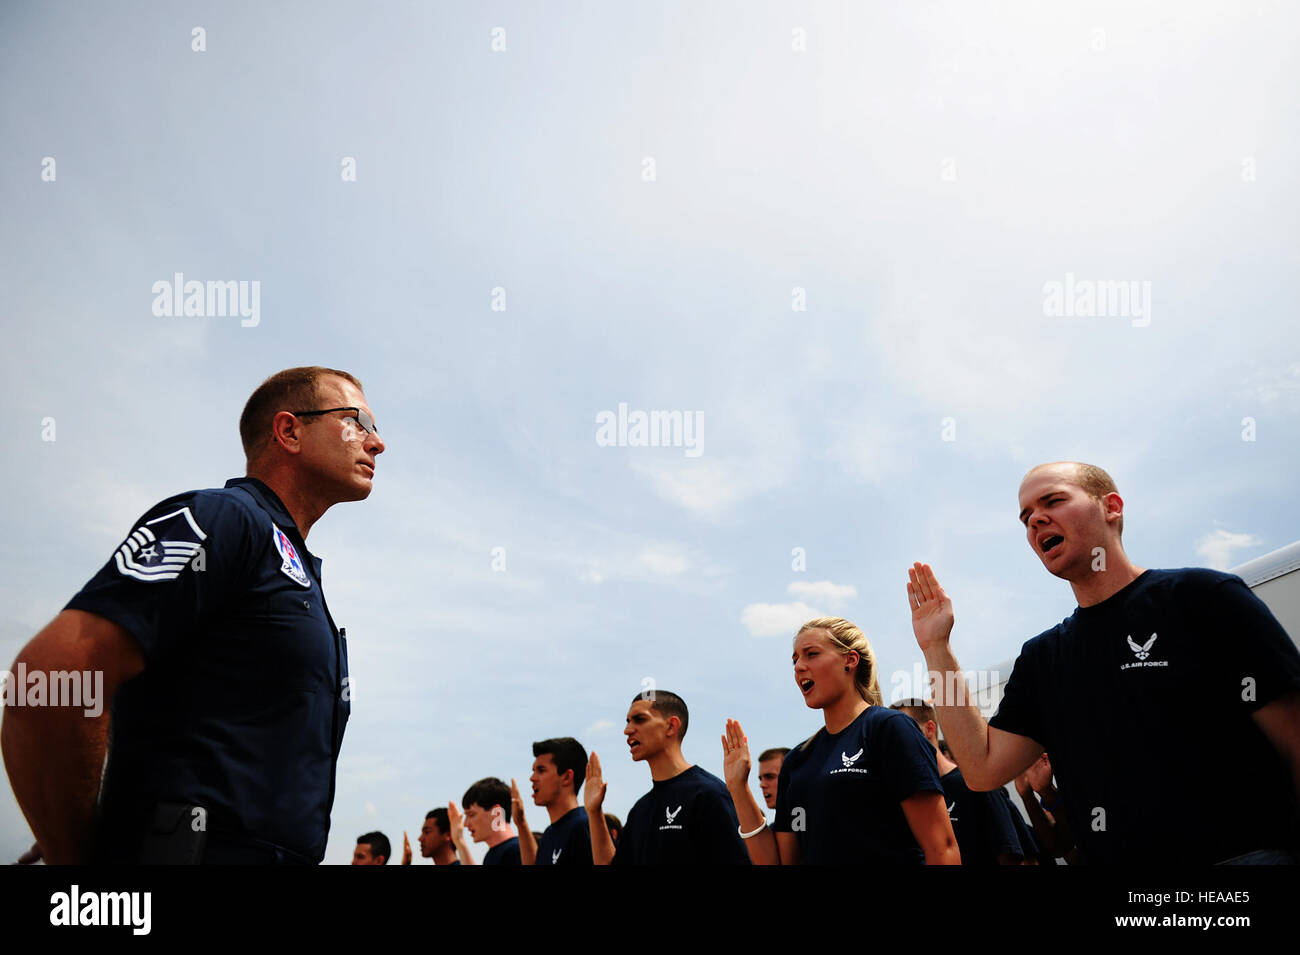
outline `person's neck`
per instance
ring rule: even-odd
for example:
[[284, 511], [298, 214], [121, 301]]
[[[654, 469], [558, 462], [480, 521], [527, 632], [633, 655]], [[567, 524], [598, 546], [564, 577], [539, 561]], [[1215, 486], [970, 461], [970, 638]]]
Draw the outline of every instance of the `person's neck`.
[[869, 705], [857, 692], [855, 688], [849, 688], [846, 692], [823, 708], [826, 732], [833, 734], [840, 732], [852, 723]]
[[259, 463], [248, 468], [246, 477], [255, 478], [265, 484], [274, 492], [291, 516], [298, 531], [305, 542], [313, 525], [331, 505], [331, 501], [304, 487], [300, 487], [289, 469]]
[[1090, 566], [1075, 579], [1070, 580], [1074, 596], [1080, 608], [1085, 608], [1097, 605], [1121, 590], [1140, 576], [1145, 571], [1131, 562], [1119, 546], [1115, 545], [1105, 557], [1106, 561], [1104, 569], [1094, 570]]
[[674, 777], [691, 768], [691, 764], [684, 759], [679, 746], [670, 746], [647, 760], [649, 764], [653, 781], [663, 781]]
[[455, 849], [451, 844], [446, 844], [435, 850], [433, 857], [434, 865], [451, 865], [458, 857]]
[[939, 775], [944, 776], [956, 769], [959, 768], [957, 764], [936, 747], [935, 749]]
[[546, 806], [550, 822], [553, 824], [569, 812], [577, 808], [578, 804], [576, 794], [569, 792], [563, 792], [552, 803]]
[[490, 849], [516, 836], [512, 825], [507, 825], [500, 829], [494, 829], [485, 841]]

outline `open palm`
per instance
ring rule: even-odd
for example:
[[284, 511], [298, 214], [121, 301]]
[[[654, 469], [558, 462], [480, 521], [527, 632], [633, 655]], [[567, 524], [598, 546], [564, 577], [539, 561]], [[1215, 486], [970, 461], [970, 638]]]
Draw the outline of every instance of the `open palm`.
[[746, 786], [751, 766], [751, 757], [746, 737], [740, 724], [735, 719], [728, 719], [726, 723], [726, 733], [721, 737], [724, 751], [724, 779], [728, 786]]
[[907, 590], [911, 610], [913, 631], [919, 647], [923, 652], [947, 642], [954, 624], [953, 604], [940, 585], [929, 565], [917, 563], [909, 571]]

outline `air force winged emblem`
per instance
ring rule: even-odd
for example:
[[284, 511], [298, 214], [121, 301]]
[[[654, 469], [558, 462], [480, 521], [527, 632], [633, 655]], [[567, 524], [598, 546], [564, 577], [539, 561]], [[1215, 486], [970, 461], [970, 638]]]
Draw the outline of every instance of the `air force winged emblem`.
[[680, 804], [677, 810], [669, 810], [665, 805], [665, 811], [667, 819], [667, 824], [671, 825], [674, 824], [675, 819], [681, 811], [682, 807]]
[[272, 523], [273, 538], [274, 544], [282, 559], [281, 571], [301, 586], [310, 588], [311, 583], [301, 559], [297, 554], [294, 545], [279, 527]]
[[1146, 660], [1150, 654], [1151, 649], [1157, 637], [1157, 633], [1152, 633], [1149, 640], [1143, 645], [1139, 645], [1132, 639], [1131, 635], [1126, 638], [1129, 646], [1139, 661]]
[[844, 767], [852, 767], [861, 756], [864, 750], [860, 748], [858, 752], [851, 756], [843, 753], [842, 752], [841, 757]]
[[114, 555], [117, 568], [122, 575], [149, 582], [172, 580], [202, 551], [202, 543], [208, 535], [200, 528], [188, 506], [143, 523], [125, 540]]
[[562, 852], [562, 848], [558, 849], [552, 851], [552, 864], [558, 864], [558, 862]]

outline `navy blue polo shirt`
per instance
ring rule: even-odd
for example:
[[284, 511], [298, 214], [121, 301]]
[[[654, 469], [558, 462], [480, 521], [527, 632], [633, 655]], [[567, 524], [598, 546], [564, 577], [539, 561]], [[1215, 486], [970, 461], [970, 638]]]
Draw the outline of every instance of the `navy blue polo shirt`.
[[321, 587], [321, 560], [311, 555], [284, 505], [270, 488], [254, 478], [235, 478], [222, 488], [191, 491], [168, 498], [143, 514], [119, 549], [66, 607], [101, 615], [125, 628], [139, 644], [145, 661], [144, 672], [121, 686], [111, 706], [112, 742], [102, 790], [99, 858], [129, 861], [156, 803], [177, 802], [205, 807], [209, 838], [282, 849], [300, 861], [319, 862], [324, 856], [339, 751], [350, 709], [346, 641], [329, 614]]

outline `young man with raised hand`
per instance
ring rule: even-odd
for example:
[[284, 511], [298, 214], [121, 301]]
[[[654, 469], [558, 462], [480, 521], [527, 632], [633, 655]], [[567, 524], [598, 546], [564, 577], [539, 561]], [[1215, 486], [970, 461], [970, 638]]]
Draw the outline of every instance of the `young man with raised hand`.
[[[449, 821], [449, 809], [440, 807], [432, 810], [427, 814], [418, 838], [422, 857], [431, 859], [435, 865], [460, 865], [455, 844], [452, 837], [452, 828]], [[411, 856], [408, 848], [403, 854], [402, 865], [411, 865]]]
[[726, 786], [720, 779], [685, 760], [680, 747], [690, 720], [685, 701], [675, 693], [653, 689], [637, 696], [631, 703], [624, 730], [633, 761], [648, 763], [653, 781], [652, 790], [635, 802], [615, 848], [602, 811], [606, 789], [597, 753], [591, 753], [586, 772], [585, 804], [590, 825], [594, 863], [629, 865], [749, 864], [749, 857], [740, 839], [737, 816]]
[[1235, 576], [1206, 569], [1144, 570], [1130, 561], [1121, 544], [1124, 503], [1109, 475], [1092, 465], [1062, 461], [1033, 468], [1020, 484], [1019, 508], [1029, 544], [1048, 572], [1069, 582], [1079, 606], [1067, 620], [1024, 643], [997, 712], [987, 723], [970, 700], [952, 649], [953, 606], [928, 565], [914, 564], [907, 587], [915, 636], [931, 671], [939, 723], [970, 788], [990, 791], [1023, 773], [1045, 749], [1051, 753], [1066, 816], [1084, 862], [1100, 864], [1144, 863], [1295, 862], [1297, 791], [1300, 786], [1300, 653], [1265, 605]]
[[486, 843], [489, 848], [483, 859], [482, 865], [521, 865], [519, 840], [511, 826], [511, 796], [509, 787], [500, 779], [490, 777], [478, 781], [467, 790], [463, 797], [464, 815], [464, 827], [468, 829], [473, 841]]
[[577, 791], [583, 786], [588, 758], [585, 749], [574, 738], [556, 738], [533, 743], [534, 763], [530, 780], [534, 804], [546, 808], [550, 823], [534, 847], [524, 816], [522, 800], [516, 783], [512, 779], [512, 798], [515, 802], [514, 815], [520, 830], [521, 857], [523, 865], [592, 865], [590, 829], [586, 809], [578, 803]]
[[1016, 811], [999, 796], [999, 791], [977, 792], [968, 788], [959, 767], [939, 747], [938, 726], [933, 707], [918, 698], [891, 703], [890, 709], [901, 711], [914, 721], [936, 754], [937, 766], [951, 824], [959, 847], [962, 864], [966, 866], [997, 865], [1021, 865], [1026, 855], [1010, 813]]

